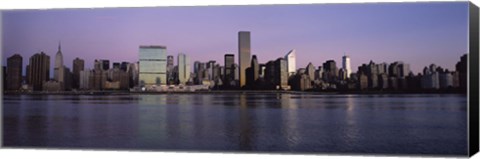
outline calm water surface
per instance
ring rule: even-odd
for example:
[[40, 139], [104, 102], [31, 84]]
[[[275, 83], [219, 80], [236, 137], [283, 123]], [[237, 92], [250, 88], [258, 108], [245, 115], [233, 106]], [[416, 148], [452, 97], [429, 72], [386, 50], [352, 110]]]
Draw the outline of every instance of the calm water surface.
[[462, 95], [321, 95], [299, 94], [255, 93], [239, 94], [205, 94], [84, 96], [51, 95], [35, 96], [23, 95], [3, 97], [3, 142], [6, 147], [74, 148], [91, 149], [172, 150], [251, 152], [350, 153], [426, 154], [437, 155], [463, 155], [467, 153], [467, 125], [466, 96]]

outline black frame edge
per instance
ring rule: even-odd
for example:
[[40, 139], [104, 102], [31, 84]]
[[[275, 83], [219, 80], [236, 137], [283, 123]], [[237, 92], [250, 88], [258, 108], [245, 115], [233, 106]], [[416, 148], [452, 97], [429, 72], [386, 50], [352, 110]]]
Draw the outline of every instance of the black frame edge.
[[469, 128], [468, 143], [469, 150], [468, 151], [469, 156], [473, 156], [475, 154], [479, 151], [479, 8], [474, 4], [470, 1], [469, 8], [469, 56], [469, 87], [468, 91], [469, 95], [469, 106], [468, 117], [469, 115], [468, 124]]

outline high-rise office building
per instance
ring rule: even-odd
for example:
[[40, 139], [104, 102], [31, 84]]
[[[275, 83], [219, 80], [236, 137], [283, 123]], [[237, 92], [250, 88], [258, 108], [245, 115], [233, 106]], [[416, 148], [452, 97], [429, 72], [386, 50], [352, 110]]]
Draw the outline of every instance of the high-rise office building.
[[315, 66], [311, 63], [309, 63], [306, 68], [306, 73], [308, 76], [310, 80], [310, 81], [314, 81], [315, 79]]
[[190, 63], [189, 58], [187, 55], [180, 53], [177, 58], [178, 62], [178, 76], [179, 84], [186, 84], [190, 78]]
[[84, 66], [85, 64], [84, 60], [77, 57], [73, 61], [73, 88], [79, 88], [80, 84], [80, 72], [84, 70]]
[[193, 72], [194, 70], [194, 73], [197, 73], [199, 69], [200, 63], [199, 61], [195, 61], [194, 64], [193, 68], [194, 66], [193, 70], [194, 68]]
[[350, 78], [350, 74], [352, 73], [350, 62], [350, 57], [345, 55], [345, 56], [342, 57], [342, 67], [346, 72], [347, 76], [345, 77]]
[[456, 72], [458, 72], [459, 82], [458, 80], [459, 85], [462, 90], [466, 90], [468, 85], [467, 81], [468, 75], [468, 56], [469, 55], [465, 54], [461, 56], [460, 61], [456, 63], [455, 68]]
[[240, 80], [239, 76], [240, 72], [239, 73], [239, 68], [238, 64], [233, 64], [233, 69], [235, 73], [234, 74], [234, 80], [237, 82], [235, 82], [238, 87], [239, 85], [239, 78]]
[[139, 75], [138, 62], [133, 62], [135, 63], [130, 63], [128, 66], [127, 71], [129, 75], [129, 87], [131, 88], [137, 86], [139, 82], [138, 83], [139, 78], [138, 77]]
[[167, 58], [167, 72], [172, 70], [174, 66], [174, 56], [172, 55], [168, 55]]
[[166, 46], [140, 46], [139, 49], [139, 84], [141, 87], [151, 85], [166, 85], [166, 62], [167, 58], [166, 51]]
[[234, 62], [234, 54], [225, 54], [224, 59], [224, 82], [229, 85], [230, 85], [231, 81], [235, 80], [234, 79], [234, 73], [235, 73], [233, 68]]
[[250, 87], [251, 89], [255, 85], [257, 80], [258, 80], [260, 71], [259, 70], [259, 66], [256, 55], [253, 55], [252, 57], [251, 64], [249, 68], [247, 68], [247, 85], [251, 86]]
[[22, 65], [23, 60], [22, 56], [18, 54], [14, 54], [14, 55], [8, 58], [7, 61], [7, 68], [6, 72], [7, 74], [6, 81], [3, 81], [7, 83], [6, 84], [7, 90], [17, 90], [21, 88], [22, 83]]
[[102, 69], [105, 71], [109, 70], [110, 68], [110, 61], [108, 60], [101, 60], [102, 65]]
[[125, 62], [125, 61], [121, 63], [120, 69], [123, 71], [127, 72], [129, 64], [129, 62]]
[[275, 64], [275, 81], [276, 89], [289, 90], [290, 88], [290, 86], [288, 84], [288, 76], [287, 65], [287, 61], [283, 58], [279, 58], [274, 62]]
[[327, 82], [331, 82], [335, 81], [338, 77], [338, 69], [334, 60], [328, 60], [323, 64], [323, 68], [326, 76], [323, 78], [327, 80]]
[[246, 31], [242, 31], [238, 32], [238, 42], [239, 62], [239, 86], [242, 87], [246, 84], [246, 69], [251, 66], [250, 65], [251, 44], [250, 41], [250, 32]]
[[87, 70], [83, 70], [79, 72], [79, 80], [78, 78], [79, 84], [78, 89], [86, 90], [90, 89], [89, 86], [90, 76], [91, 70], [85, 69]]
[[286, 62], [287, 60], [287, 67], [289, 76], [294, 75], [296, 71], [296, 53], [295, 49], [291, 50], [285, 55]]
[[61, 84], [59, 85], [63, 85], [65, 81], [64, 76], [65, 78], [65, 73], [63, 61], [63, 55], [61, 51], [61, 45], [59, 44], [57, 53], [56, 54], [55, 59], [54, 76], [54, 80], [55, 80]]
[[50, 67], [50, 56], [47, 55], [43, 52], [39, 53], [37, 53], [30, 57], [29, 62], [28, 77], [29, 85], [31, 85], [35, 91], [41, 91], [43, 86], [43, 83], [49, 80], [50, 78], [50, 71], [49, 73]]
[[167, 58], [167, 84], [175, 84], [176, 82], [177, 77], [174, 76], [173, 67], [174, 69], [174, 56], [170, 55], [168, 55]]
[[260, 71], [259, 70], [259, 66], [258, 61], [256, 55], [253, 55], [252, 58], [251, 63], [251, 67], [253, 72], [252, 73], [253, 81], [251, 82], [256, 82], [254, 81], [258, 80]]
[[206, 70], [207, 76], [204, 78], [207, 78], [209, 80], [214, 80], [215, 76], [214, 75], [214, 69], [216, 61], [212, 60], [210, 60], [210, 61], [206, 63]]

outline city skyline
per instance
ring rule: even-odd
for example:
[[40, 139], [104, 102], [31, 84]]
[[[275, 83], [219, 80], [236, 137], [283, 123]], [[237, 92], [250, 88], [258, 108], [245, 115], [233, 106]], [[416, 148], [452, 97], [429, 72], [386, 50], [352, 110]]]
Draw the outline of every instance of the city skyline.
[[[138, 45], [167, 45], [167, 54], [176, 56], [181, 52], [190, 57], [190, 66], [195, 61], [205, 62], [211, 60], [223, 63], [224, 54], [237, 54], [237, 31], [246, 30], [251, 31], [251, 55], [256, 55], [260, 64], [283, 56], [290, 50], [295, 49], [297, 54], [296, 68], [305, 68], [310, 61], [316, 67], [328, 60], [336, 60], [337, 67], [341, 67], [341, 59], [344, 54], [350, 56], [353, 73], [357, 67], [372, 60], [378, 63], [400, 61], [410, 63], [412, 71], [416, 73], [421, 72], [424, 66], [434, 63], [452, 71], [458, 57], [467, 52], [467, 3], [456, 2], [452, 3], [376, 4], [326, 4], [310, 5], [245, 6], [132, 8], [98, 9], [89, 10], [85, 9], [53, 10], [7, 11], [3, 13], [4, 34], [3, 47], [3, 60], [6, 64], [6, 58], [18, 52], [25, 58], [41, 51], [52, 57], [57, 50], [58, 41], [62, 41], [62, 50], [65, 66], [71, 68], [73, 59], [77, 57], [84, 59], [86, 68], [93, 68], [94, 59], [108, 59], [112, 62], [138, 62]], [[166, 15], [172, 16], [173, 13], [180, 13], [166, 19], [173, 24], [167, 23], [153, 31], [151, 26], [159, 26], [156, 22], [149, 22], [148, 18], [140, 19], [143, 15], [148, 17]], [[226, 24], [230, 18], [237, 18], [241, 22]], [[192, 26], [179, 25], [173, 30], [174, 24], [192, 24]], [[238, 14], [247, 8], [250, 12], [242, 15]], [[129, 22], [137, 22], [136, 25], [120, 25]], [[200, 20], [211, 20], [213, 24], [200, 22]], [[345, 12], [338, 15], [330, 15], [340, 10]], [[222, 25], [210, 28], [221, 22], [218, 18], [224, 20]], [[145, 32], [135, 30], [146, 26]], [[275, 18], [274, 15], [283, 15], [287, 17]], [[424, 14], [413, 16], [411, 12]], [[315, 22], [309, 22], [317, 18], [322, 19]], [[253, 15], [265, 11], [258, 17]], [[249, 19], [253, 22], [241, 24]], [[125, 15], [126, 12], [135, 13], [131, 15]], [[190, 35], [191, 39], [186, 39], [186, 34]], [[326, 30], [335, 33], [325, 34]], [[401, 19], [391, 20], [394, 16]], [[239, 63], [237, 56], [234, 63]], [[188, 13], [199, 13], [194, 16]], [[279, 24], [279, 19], [285, 22]], [[23, 67], [28, 61], [24, 60]], [[402, 11], [409, 8], [409, 12]], [[129, 35], [133, 38], [124, 38]], [[447, 10], [453, 12], [443, 13]], [[198, 41], [205, 38], [209, 40]], [[394, 27], [402, 23], [406, 24]]]

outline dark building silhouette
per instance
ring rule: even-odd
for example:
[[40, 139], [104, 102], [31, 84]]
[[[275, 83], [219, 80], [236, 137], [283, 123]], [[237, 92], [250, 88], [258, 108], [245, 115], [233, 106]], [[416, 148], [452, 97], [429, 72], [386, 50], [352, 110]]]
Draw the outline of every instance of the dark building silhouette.
[[173, 69], [174, 63], [174, 56], [172, 55], [168, 55], [167, 58], [167, 71]]
[[467, 76], [468, 74], [467, 69], [467, 65], [468, 55], [467, 54], [463, 54], [465, 55], [461, 56], [460, 61], [455, 65], [456, 71], [457, 73], [458, 71], [459, 85], [461, 90], [467, 90]]
[[175, 77], [173, 72], [174, 64], [174, 56], [172, 55], [168, 55], [167, 58], [167, 84], [175, 84], [176, 80], [175, 81], [176, 77], [176, 75]]
[[276, 89], [289, 90], [290, 88], [290, 86], [288, 84], [288, 72], [287, 63], [285, 59], [283, 58], [278, 58], [275, 62], [275, 84], [274, 82]]
[[30, 57], [29, 62], [29, 68], [28, 77], [29, 85], [31, 85], [35, 91], [41, 91], [43, 87], [43, 83], [49, 80], [50, 71], [50, 56], [47, 55], [43, 52], [39, 53], [37, 53]]
[[7, 84], [7, 66], [3, 66], [2, 69], [3, 67], [2, 72], [3, 77], [2, 75], [3, 78], [2, 79], [2, 90], [5, 90], [7, 87], [6, 88]]
[[[298, 73], [290, 77], [289, 82], [290, 85], [292, 90], [294, 90], [303, 91], [308, 90], [312, 88], [312, 82], [310, 76], [302, 72], [298, 72]], [[307, 72], [309, 71], [304, 71]]]
[[416, 91], [418, 91], [421, 87], [421, 80], [422, 76], [421, 74], [415, 75], [411, 72], [406, 78], [408, 87], [407, 90]]
[[377, 89], [378, 87], [378, 66], [372, 61], [370, 61], [366, 68], [366, 73], [368, 80], [368, 88], [371, 89]]
[[250, 68], [250, 55], [251, 50], [250, 45], [251, 47], [250, 40], [250, 32], [246, 31], [240, 31], [238, 34], [238, 42], [239, 62], [239, 81], [240, 87], [243, 87], [246, 83], [246, 70], [249, 66]]
[[248, 67], [246, 71], [247, 77], [247, 84], [249, 88], [254, 88], [259, 77], [259, 66], [256, 55], [253, 55], [252, 57], [251, 64], [249, 68]]
[[105, 71], [110, 69], [110, 61], [108, 60], [101, 60], [102, 64], [102, 69]]
[[315, 80], [321, 80], [323, 77], [324, 71], [322, 66], [319, 66], [317, 70], [315, 72]]
[[225, 83], [229, 86], [230, 86], [232, 81], [234, 81], [235, 76], [234, 75], [235, 72], [233, 68], [234, 66], [234, 54], [225, 54], [224, 59], [224, 83]]
[[72, 87], [76, 89], [78, 89], [80, 84], [80, 72], [84, 70], [85, 63], [84, 60], [77, 57], [73, 61], [73, 78]]
[[3, 77], [2, 80], [3, 84], [2, 82], [3, 86], [2, 89], [5, 90], [6, 88], [7, 82], [6, 81], [7, 75], [6, 71], [7, 72], [6, 66], [1, 67], [4, 69], [2, 69], [2, 73]]
[[273, 61], [268, 61], [265, 65], [265, 74], [264, 79], [266, 84], [267, 89], [274, 89], [275, 77], [275, 62]]
[[25, 83], [29, 85], [30, 86], [31, 86], [30, 82], [31, 83], [29, 80], [29, 72], [30, 68], [29, 64], [27, 64], [26, 69]]
[[129, 66], [129, 62], [122, 62], [120, 68], [121, 70], [126, 72], [127, 71]]
[[17, 90], [21, 88], [22, 82], [22, 70], [23, 58], [19, 54], [15, 54], [8, 58], [7, 59], [7, 70], [6, 75], [7, 73], [6, 82], [7, 83], [6, 88], [8, 90]]
[[388, 66], [388, 73], [390, 77], [397, 77], [397, 78], [409, 76], [407, 75], [410, 73], [410, 69], [409, 64], [406, 64], [400, 61], [396, 61]]
[[115, 68], [120, 69], [120, 63], [119, 62], [115, 62], [112, 64], [112, 68], [115, 69]]
[[338, 78], [338, 69], [334, 60], [329, 60], [324, 63], [323, 64], [323, 68], [325, 73], [323, 74], [325, 75], [324, 78], [326, 81], [327, 82], [335, 82]]
[[396, 77], [392, 77], [394, 76], [388, 78], [389, 82], [389, 88], [393, 90], [397, 90], [399, 86], [398, 85], [398, 78]]
[[60, 85], [63, 87], [62, 90], [70, 91], [72, 89], [73, 81], [73, 73], [68, 67], [64, 67], [64, 81], [63, 85]]

